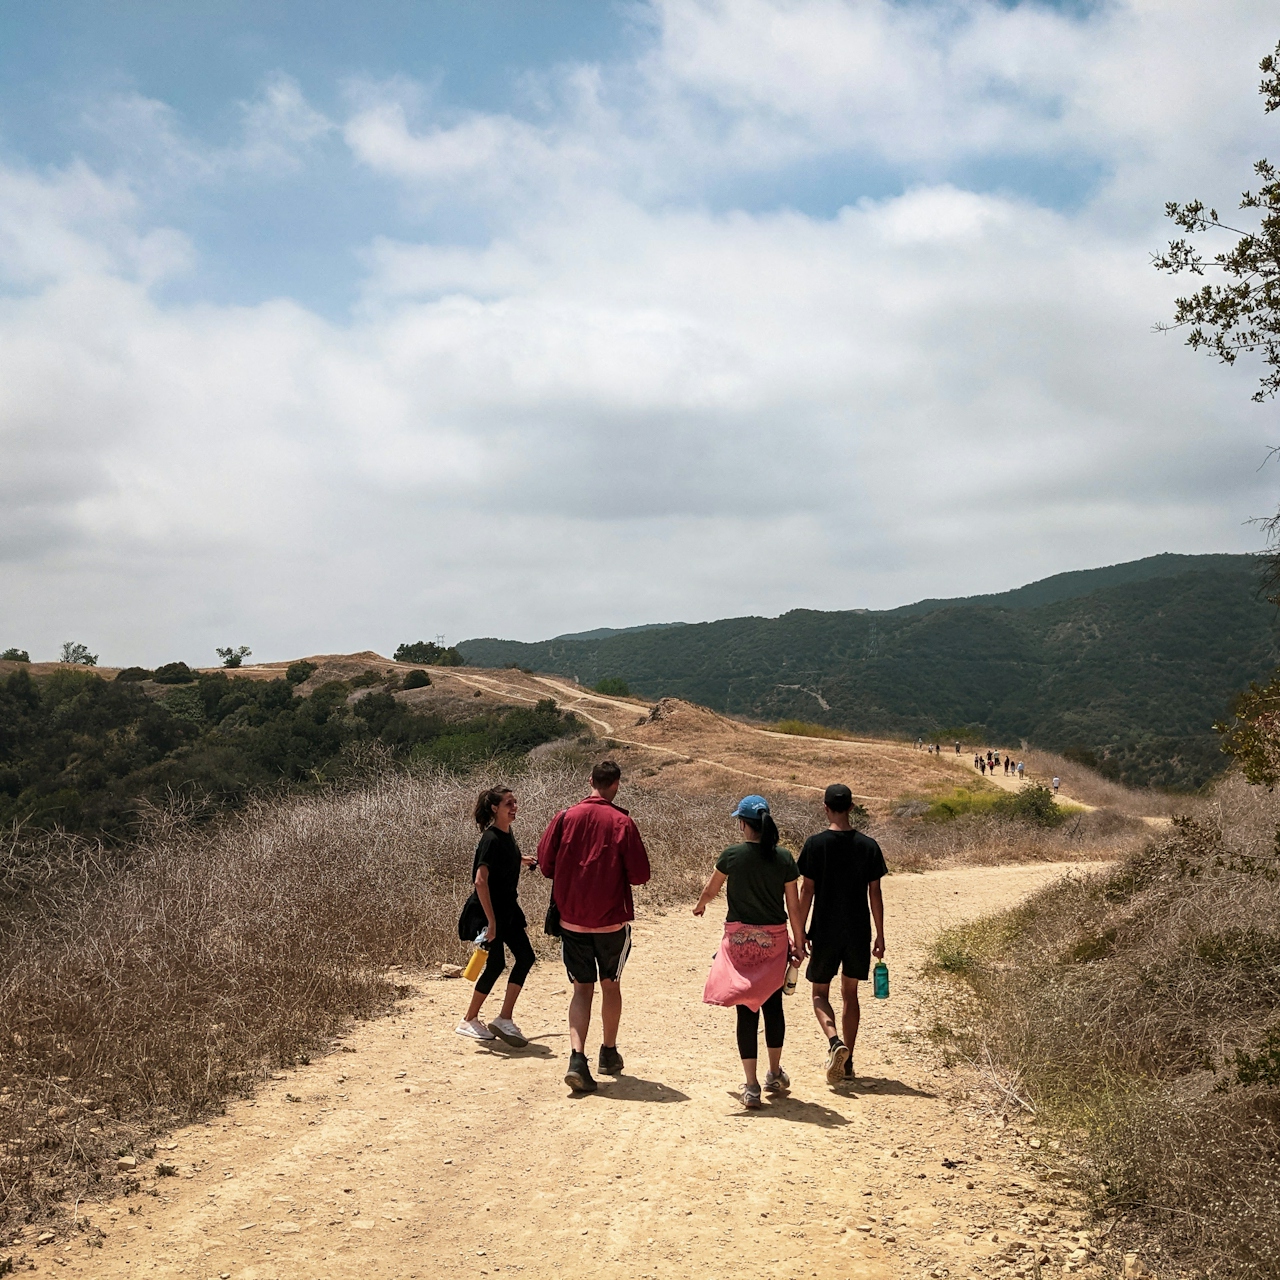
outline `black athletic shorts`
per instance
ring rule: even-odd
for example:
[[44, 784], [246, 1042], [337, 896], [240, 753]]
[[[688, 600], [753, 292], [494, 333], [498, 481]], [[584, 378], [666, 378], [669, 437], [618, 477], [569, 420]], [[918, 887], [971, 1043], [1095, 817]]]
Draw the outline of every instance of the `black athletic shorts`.
[[847, 938], [826, 942], [813, 942], [805, 977], [812, 983], [825, 984], [830, 982], [842, 968], [844, 978], [866, 980], [869, 976], [871, 953], [871, 938]]
[[627, 924], [615, 931], [604, 933], [581, 933], [562, 928], [562, 957], [570, 982], [594, 984], [598, 980], [619, 981], [631, 949], [631, 926]]

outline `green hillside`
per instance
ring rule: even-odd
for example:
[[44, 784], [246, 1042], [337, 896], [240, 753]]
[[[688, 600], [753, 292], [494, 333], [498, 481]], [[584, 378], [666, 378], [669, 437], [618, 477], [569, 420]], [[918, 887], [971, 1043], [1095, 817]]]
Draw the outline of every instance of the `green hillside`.
[[1211, 724], [1222, 717], [1233, 694], [1280, 663], [1276, 607], [1258, 598], [1255, 562], [1250, 556], [1161, 556], [1109, 568], [1057, 576], [1003, 595], [931, 602], [884, 612], [795, 610], [776, 619], [746, 618], [622, 633], [595, 640], [560, 639], [534, 644], [472, 639], [457, 646], [469, 663], [487, 666], [519, 665], [572, 676], [590, 685], [607, 676], [620, 677], [644, 697], [680, 696], [726, 712], [765, 719], [796, 717], [866, 733], [941, 736], [962, 729], [989, 742], [1093, 752], [1104, 771], [1131, 784], [1182, 788], [1199, 786], [1226, 765]]

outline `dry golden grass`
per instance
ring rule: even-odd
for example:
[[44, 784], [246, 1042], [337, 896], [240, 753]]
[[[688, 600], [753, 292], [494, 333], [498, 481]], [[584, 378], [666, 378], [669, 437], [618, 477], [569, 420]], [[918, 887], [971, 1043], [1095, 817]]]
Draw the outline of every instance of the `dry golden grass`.
[[[1267, 1033], [1275, 1034], [1280, 1000], [1280, 872], [1275, 847], [1280, 798], [1230, 777], [1200, 809], [1198, 821], [1182, 820], [1105, 873], [1061, 881], [1008, 914], [950, 931], [940, 939], [934, 956], [940, 968], [965, 978], [979, 1005], [975, 1029], [960, 1039], [967, 1052], [980, 1059], [988, 1049], [1003, 1068], [1005, 1084], [1069, 1132], [1078, 1133], [1082, 1172], [1105, 1203], [1127, 1215], [1119, 1237], [1146, 1248], [1154, 1241], [1169, 1262], [1194, 1274], [1272, 1276], [1280, 1249], [1280, 1057], [1267, 1058]], [[1251, 1076], [1241, 1073], [1238, 1052], [1261, 1067]]]

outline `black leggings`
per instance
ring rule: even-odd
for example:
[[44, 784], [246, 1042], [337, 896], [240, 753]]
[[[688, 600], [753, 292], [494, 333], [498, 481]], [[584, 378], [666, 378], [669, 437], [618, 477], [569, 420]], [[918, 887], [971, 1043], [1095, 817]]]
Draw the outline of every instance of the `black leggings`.
[[763, 1003], [759, 1012], [753, 1011], [744, 1005], [737, 1005], [737, 1039], [740, 1058], [746, 1060], [756, 1060], [758, 1056], [758, 1031], [760, 1012], [764, 1014], [766, 1046], [770, 1048], [782, 1048], [785, 1037], [785, 1016], [783, 1004], [783, 992], [781, 987]]
[[476, 983], [476, 989], [486, 995], [490, 993], [506, 965], [504, 946], [511, 951], [514, 963], [508, 984], [523, 986], [530, 970], [535, 962], [535, 955], [524, 926], [501, 929], [499, 938], [487, 944], [488, 958], [486, 965]]

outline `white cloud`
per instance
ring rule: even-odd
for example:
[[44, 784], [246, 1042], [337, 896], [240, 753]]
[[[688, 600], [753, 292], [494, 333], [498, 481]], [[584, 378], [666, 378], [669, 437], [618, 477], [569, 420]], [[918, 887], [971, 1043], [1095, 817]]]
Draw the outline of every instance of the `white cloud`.
[[[166, 303], [151, 283], [191, 256], [182, 234], [147, 222], [145, 185], [76, 165], [55, 173], [0, 170], [0, 264], [15, 291], [0, 304], [0, 581], [15, 642], [45, 653], [73, 634], [120, 661], [208, 658], [213, 644], [250, 642], [260, 656], [393, 644], [421, 633], [539, 635], [597, 624], [869, 604], [1004, 587], [1046, 573], [1160, 551], [1249, 546], [1240, 522], [1271, 504], [1259, 462], [1271, 420], [1248, 403], [1248, 373], [1221, 370], [1150, 331], [1174, 292], [1147, 264], [1170, 183], [1244, 174], [1259, 136], [1249, 60], [1266, 50], [1259, 7], [1113, 5], [1082, 21], [1034, 6], [672, 2], [659, 5], [656, 42], [631, 66], [559, 70], [527, 116], [450, 111], [399, 84], [355, 89], [342, 135], [359, 163], [400, 184], [409, 206], [474, 210], [484, 233], [435, 239], [375, 234], [365, 246], [362, 302], [348, 324], [324, 320], [288, 299], [241, 307]], [[159, 106], [134, 102], [134, 131], [156, 167], [212, 186], [222, 175], [303, 163], [334, 126], [282, 78], [245, 115], [245, 137], [230, 148], [198, 148]], [[851, 150], [875, 151], [919, 173], [901, 194], [859, 201], [831, 216], [719, 209], [704, 198], [709, 181]], [[1047, 162], [1084, 155], [1107, 175], [1092, 200], [1068, 211], [942, 179], [930, 166], [1018, 152]], [[1209, 159], [1177, 158], [1190, 139]]]

